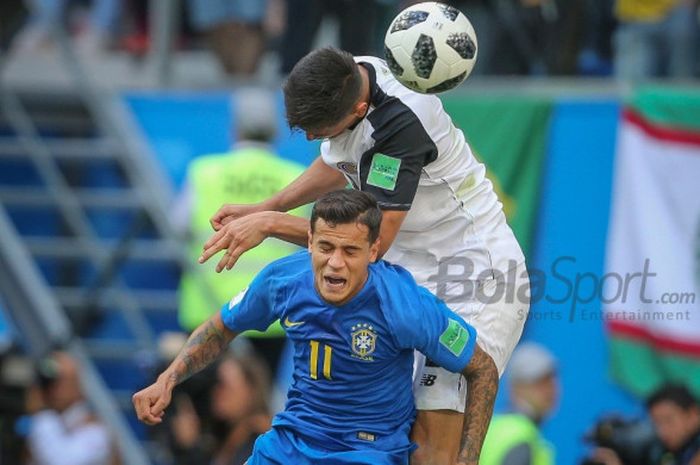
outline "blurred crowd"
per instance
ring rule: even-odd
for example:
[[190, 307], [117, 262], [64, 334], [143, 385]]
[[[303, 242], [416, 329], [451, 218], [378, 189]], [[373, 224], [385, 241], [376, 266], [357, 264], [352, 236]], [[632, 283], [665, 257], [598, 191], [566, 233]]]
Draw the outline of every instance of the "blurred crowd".
[[[220, 360], [174, 389], [172, 406], [163, 424], [147, 430], [153, 463], [161, 465], [244, 465], [258, 436], [270, 429], [272, 416], [283, 407], [275, 398], [271, 366], [245, 338], [236, 342]], [[19, 354], [7, 352], [0, 356], [0, 462], [16, 465], [117, 465], [121, 463], [113, 436], [84, 396], [78, 359], [69, 352], [56, 351], [34, 362]], [[668, 383], [660, 387], [646, 399], [646, 416], [626, 418], [610, 413], [591, 426], [589, 434], [582, 440], [590, 444], [590, 454], [581, 460], [581, 465], [700, 465], [700, 404], [687, 387]], [[485, 465], [554, 465], [558, 462], [555, 443], [550, 443], [539, 430], [556, 411], [562, 394], [558, 374], [560, 361], [546, 348], [534, 342], [523, 342], [514, 352], [502, 385], [508, 405], [494, 414], [479, 462]], [[170, 333], [161, 338], [159, 362], [149, 368], [153, 376], [169, 363], [184, 342], [187, 334]]]
[[[637, 79], [661, 77], [689, 78], [700, 74], [698, 38], [698, 0], [444, 0], [463, 10], [478, 31], [479, 57], [474, 73], [479, 75], [582, 76], [615, 76], [627, 79]], [[418, 1], [388, 0], [186, 0], [176, 3], [171, 42], [177, 50], [211, 50], [227, 75], [244, 78], [254, 76], [267, 52], [273, 55], [282, 76], [315, 45], [334, 44], [355, 54], [383, 55], [383, 37], [387, 26], [401, 8]], [[57, 23], [65, 24], [74, 39], [77, 49], [89, 53], [125, 52], [138, 57], [147, 53], [152, 42], [150, 9], [156, 4], [142, 0], [5, 0], [0, 7], [0, 42], [13, 53], [31, 53], [51, 46], [51, 28]]]

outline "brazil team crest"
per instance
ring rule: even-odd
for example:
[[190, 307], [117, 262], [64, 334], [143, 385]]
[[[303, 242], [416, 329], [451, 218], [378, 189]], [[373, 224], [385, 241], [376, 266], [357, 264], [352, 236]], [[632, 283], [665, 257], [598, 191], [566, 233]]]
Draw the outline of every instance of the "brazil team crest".
[[352, 331], [351, 335], [352, 353], [362, 359], [372, 360], [370, 356], [375, 350], [376, 346], [377, 335], [373, 330], [373, 326], [366, 323], [353, 325], [351, 329]]

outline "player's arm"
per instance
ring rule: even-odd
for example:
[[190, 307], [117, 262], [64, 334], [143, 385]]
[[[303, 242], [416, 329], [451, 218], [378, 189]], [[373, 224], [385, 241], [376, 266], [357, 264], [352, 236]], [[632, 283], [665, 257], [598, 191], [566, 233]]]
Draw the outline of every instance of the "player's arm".
[[272, 210], [282, 212], [286, 212], [315, 201], [321, 196], [326, 193], [343, 188], [347, 183], [345, 176], [339, 171], [327, 165], [319, 155], [306, 170], [296, 179], [281, 191], [274, 195], [264, 203], [268, 210]]
[[204, 245], [202, 254], [199, 258], [199, 263], [203, 263], [220, 251], [225, 249], [226, 253], [221, 258], [215, 270], [220, 273], [223, 269], [231, 269], [243, 253], [255, 247], [268, 237], [273, 237], [302, 246], [307, 245], [308, 241], [309, 219], [289, 214], [275, 211], [262, 211], [233, 220], [214, 233]]
[[307, 243], [308, 220], [284, 213], [288, 211], [311, 202], [326, 193], [343, 187], [347, 183], [342, 173], [326, 165], [320, 156], [298, 178], [281, 191], [262, 203], [251, 205], [225, 205], [209, 220], [216, 231], [203, 246], [203, 251], [198, 263], [203, 263], [222, 250], [228, 250], [217, 265], [216, 270], [231, 269], [242, 254], [258, 245], [268, 237], [275, 237], [302, 246]]
[[230, 342], [237, 335], [224, 325], [221, 314], [217, 311], [211, 318], [200, 325], [191, 335], [186, 343], [170, 366], [162, 373], [153, 384], [133, 395], [132, 399], [138, 418], [145, 423], [151, 425], [161, 423], [165, 409], [170, 404], [174, 387], [194, 374], [202, 370], [222, 354]]
[[467, 399], [465, 413], [465, 421], [461, 443], [461, 447], [457, 461], [457, 465], [477, 465], [485, 436], [489, 425], [498, 388], [499, 377], [497, 368], [492, 358], [476, 344], [472, 358], [462, 372], [463, 376], [467, 379]]
[[409, 211], [391, 210], [382, 210], [382, 219], [379, 236], [380, 240], [379, 259], [388, 251], [397, 235], [406, 216]]
[[253, 205], [225, 204], [209, 219], [214, 230], [218, 231], [227, 224], [236, 219], [255, 213], [266, 211], [286, 212], [314, 201], [323, 194], [343, 187], [347, 182], [342, 173], [328, 166], [320, 155], [300, 176], [283, 189], [265, 201]]
[[375, 197], [383, 214], [380, 232], [380, 248], [379, 255], [381, 256], [391, 247], [412, 204], [417, 191], [423, 168], [437, 158], [437, 148], [417, 118], [408, 110], [396, 115], [384, 126], [377, 131], [391, 134], [376, 147], [376, 152], [366, 152], [360, 162], [361, 188]]

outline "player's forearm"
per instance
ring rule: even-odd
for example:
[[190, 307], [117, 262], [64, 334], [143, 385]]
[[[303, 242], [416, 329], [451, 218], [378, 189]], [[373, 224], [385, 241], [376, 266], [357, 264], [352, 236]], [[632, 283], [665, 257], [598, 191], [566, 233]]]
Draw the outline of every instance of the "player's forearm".
[[477, 464], [485, 436], [491, 419], [499, 381], [497, 367], [489, 355], [477, 348], [473, 360], [463, 373], [467, 380], [467, 400], [465, 414], [465, 422], [461, 444], [461, 448], [458, 458], [460, 463]]
[[322, 195], [328, 192], [342, 188], [347, 182], [344, 176], [338, 171], [325, 164], [320, 155], [299, 177], [282, 190], [263, 203], [266, 209], [275, 211], [286, 212], [303, 205], [313, 202]]
[[407, 216], [408, 211], [384, 210], [382, 213], [382, 220], [380, 230], [380, 240], [379, 259], [388, 251], [396, 237], [406, 216]]
[[160, 376], [176, 385], [203, 369], [221, 355], [235, 335], [235, 333], [226, 328], [218, 311], [215, 315], [195, 329], [173, 362]]
[[285, 213], [277, 212], [270, 212], [266, 223], [265, 230], [266, 236], [270, 237], [274, 237], [303, 247], [308, 245], [309, 220], [305, 218], [299, 217]]

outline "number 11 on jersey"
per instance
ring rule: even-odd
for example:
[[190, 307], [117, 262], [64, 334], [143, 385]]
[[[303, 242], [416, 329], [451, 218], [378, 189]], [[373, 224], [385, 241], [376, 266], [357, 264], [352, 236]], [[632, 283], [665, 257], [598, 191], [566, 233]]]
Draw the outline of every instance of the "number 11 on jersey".
[[[311, 379], [317, 380], [318, 378], [319, 353], [321, 344], [315, 340], [310, 340], [310, 367], [309, 371]], [[332, 347], [326, 344], [323, 344], [323, 364], [322, 373], [324, 378], [331, 381]]]

